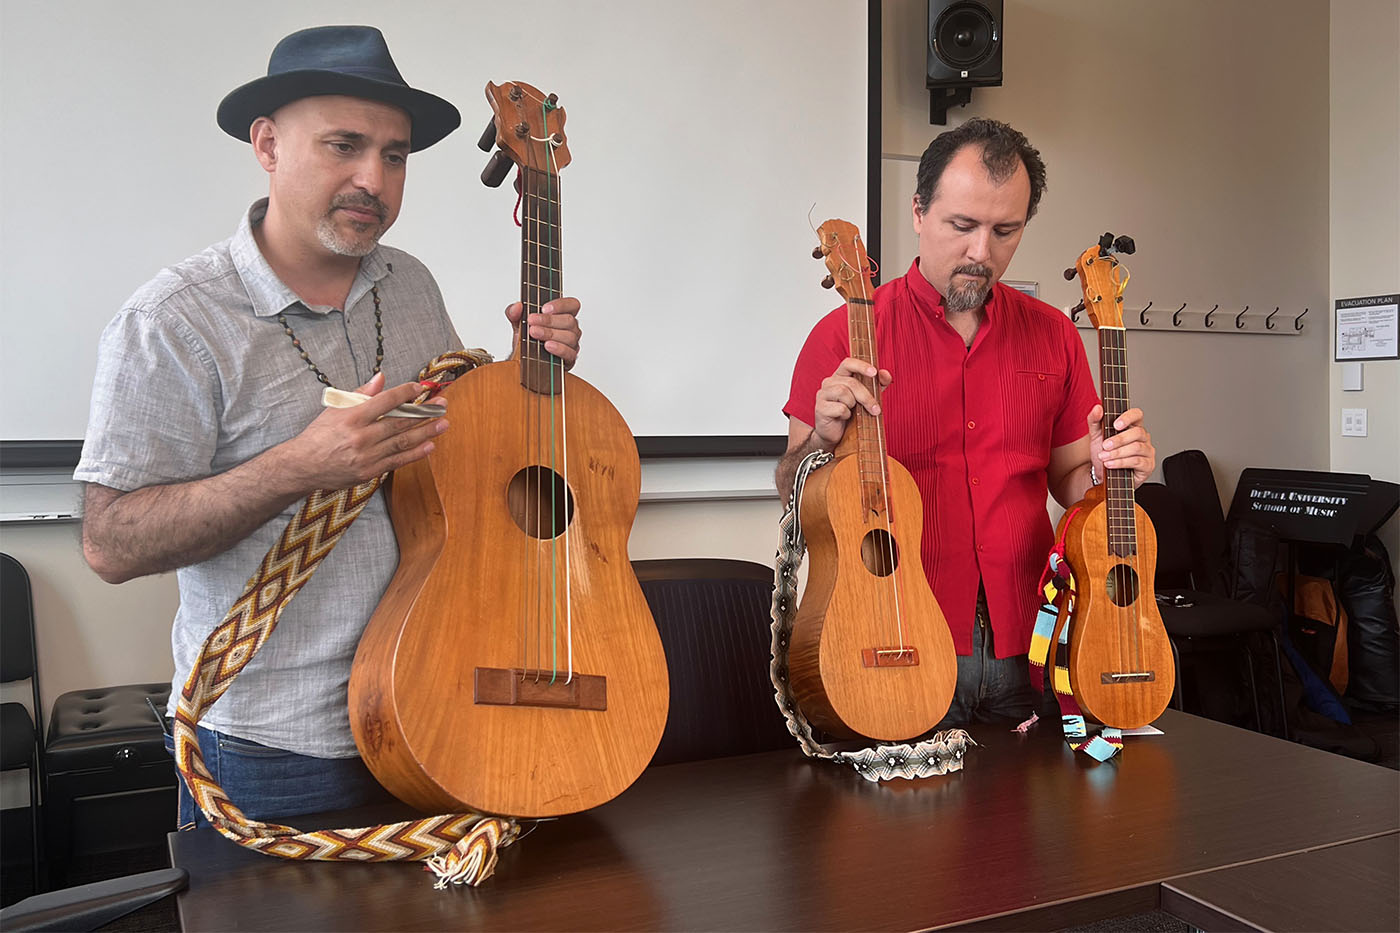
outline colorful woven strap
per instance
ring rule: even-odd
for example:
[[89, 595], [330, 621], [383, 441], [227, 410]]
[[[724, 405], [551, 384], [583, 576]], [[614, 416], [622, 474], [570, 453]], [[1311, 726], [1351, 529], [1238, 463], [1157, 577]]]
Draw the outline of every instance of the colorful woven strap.
[[807, 456], [798, 467], [789, 507], [780, 520], [779, 541], [775, 564], [775, 586], [771, 609], [772, 626], [770, 678], [775, 691], [775, 699], [786, 720], [788, 729], [808, 757], [847, 764], [868, 781], [923, 778], [961, 770], [967, 746], [976, 744], [963, 729], [951, 729], [914, 744], [879, 745], [854, 751], [837, 751], [826, 748], [816, 740], [812, 728], [801, 712], [788, 684], [788, 655], [797, 600], [797, 578], [806, 550], [799, 519], [801, 495], [807, 476], [832, 458], [830, 452], [818, 451]]
[[[1083, 752], [1099, 761], [1105, 761], [1122, 750], [1122, 731], [1112, 727], [1099, 727], [1091, 736], [1089, 725], [1073, 695], [1068, 666], [1070, 632], [1074, 618], [1075, 588], [1073, 573], [1064, 555], [1064, 545], [1061, 539], [1052, 549], [1041, 582], [1044, 600], [1038, 612], [1028, 657], [1030, 681], [1038, 690], [1042, 686], [1052, 638], [1055, 643], [1055, 660], [1051, 681], [1061, 712], [1062, 725], [1066, 741], [1072, 749]], [[1035, 721], [1035, 716], [1021, 727], [1025, 728]], [[1054, 634], [1058, 626], [1058, 638]]]
[[[510, 819], [471, 812], [361, 828], [300, 832], [288, 826], [249, 820], [215, 781], [204, 763], [195, 727], [209, 707], [219, 699], [271, 635], [283, 610], [315, 571], [382, 484], [383, 475], [348, 489], [314, 491], [264, 558], [233, 607], [206, 640], [179, 697], [173, 726], [176, 764], [192, 796], [210, 822], [222, 835], [249, 849], [281, 858], [357, 862], [422, 859], [438, 877], [438, 889], [450, 883], [479, 884], [492, 874], [499, 849], [513, 842], [520, 830]], [[423, 368], [419, 382], [446, 382], [491, 359], [483, 350], [467, 350], [442, 355]]]

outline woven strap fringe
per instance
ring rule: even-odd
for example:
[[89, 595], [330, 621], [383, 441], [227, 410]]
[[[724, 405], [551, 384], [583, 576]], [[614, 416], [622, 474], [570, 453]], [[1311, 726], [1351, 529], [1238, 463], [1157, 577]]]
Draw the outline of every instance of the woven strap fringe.
[[976, 744], [964, 729], [950, 729], [914, 744], [878, 745], [854, 751], [840, 751], [827, 748], [816, 740], [811, 726], [801, 712], [788, 684], [788, 655], [797, 600], [797, 578], [806, 550], [799, 519], [802, 490], [809, 474], [832, 459], [830, 452], [818, 451], [808, 455], [798, 466], [789, 506], [780, 520], [778, 549], [775, 564], [775, 586], [771, 609], [772, 627], [770, 678], [775, 691], [775, 699], [786, 720], [788, 729], [808, 757], [848, 764], [864, 778], [872, 782], [899, 778], [910, 779], [923, 778], [961, 770], [967, 746]]
[[[1121, 729], [1104, 726], [1090, 727], [1073, 694], [1069, 670], [1069, 647], [1075, 614], [1076, 590], [1074, 575], [1064, 555], [1064, 540], [1056, 540], [1041, 579], [1043, 601], [1038, 613], [1028, 657], [1030, 683], [1039, 690], [1042, 686], [1053, 640], [1054, 662], [1051, 681], [1061, 713], [1061, 723], [1066, 742], [1072, 750], [1080, 751], [1101, 762], [1110, 759], [1121, 751], [1123, 743]], [[1034, 716], [1019, 726], [1018, 731], [1026, 731], [1038, 717]], [[1061, 526], [1067, 529], [1074, 514], [1072, 510]]]
[[[206, 640], [179, 697], [173, 726], [176, 764], [192, 796], [214, 828], [237, 845], [281, 858], [355, 862], [421, 860], [438, 876], [437, 889], [452, 883], [479, 884], [493, 873], [499, 848], [514, 842], [520, 830], [510, 819], [473, 812], [443, 815], [386, 825], [305, 832], [283, 825], [249, 820], [215, 781], [204, 763], [195, 727], [210, 706], [219, 699], [271, 635], [283, 610], [315, 571], [382, 484], [383, 475], [348, 489], [314, 491], [264, 558], [233, 607]], [[445, 354], [432, 361], [419, 375], [419, 381], [447, 382], [491, 358], [484, 350], [464, 350]]]

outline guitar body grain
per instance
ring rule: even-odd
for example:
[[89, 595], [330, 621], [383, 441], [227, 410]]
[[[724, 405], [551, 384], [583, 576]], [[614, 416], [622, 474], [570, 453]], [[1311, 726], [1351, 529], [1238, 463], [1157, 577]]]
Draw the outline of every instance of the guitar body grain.
[[[1126, 729], [1150, 724], [1166, 709], [1174, 691], [1175, 669], [1170, 643], [1157, 609], [1153, 579], [1157, 552], [1156, 533], [1145, 511], [1134, 503], [1136, 554], [1129, 560], [1110, 553], [1105, 486], [1090, 489], [1065, 529], [1066, 557], [1075, 575], [1076, 599], [1069, 644], [1069, 676], [1074, 695], [1084, 713], [1106, 725]], [[1152, 680], [1114, 679], [1113, 674], [1141, 675], [1150, 671]]]
[[[469, 371], [445, 390], [454, 427], [439, 437], [430, 457], [395, 472], [390, 489], [390, 509], [401, 552], [398, 570], [360, 642], [349, 689], [351, 724], [360, 753], [378, 780], [401, 800], [426, 811], [470, 809], [521, 817], [545, 817], [576, 812], [604, 803], [628, 787], [652, 759], [667, 718], [669, 691], [664, 650], [629, 560], [628, 539], [638, 500], [640, 472], [635, 442], [623, 419], [601, 393], [575, 375], [564, 376], [570, 443], [550, 436], [548, 411], [532, 421], [524, 414], [542, 398], [521, 385], [519, 364], [504, 361]], [[555, 698], [569, 691], [565, 595], [571, 603], [574, 674], [605, 679], [605, 709], [482, 703], [477, 671], [539, 671], [523, 677]], [[553, 512], [532, 517], [518, 473], [536, 466], [531, 483], [546, 485], [542, 510], [552, 509], [547, 486], [554, 473], [563, 474], [566, 456], [571, 509], [567, 535], [553, 536]]]
[[[928, 583], [921, 563], [922, 503], [913, 478], [898, 461], [888, 459], [891, 524], [897, 557], [893, 574], [881, 577], [870, 571], [861, 544], [878, 525], [866, 522], [858, 473], [858, 456], [853, 454], [839, 457], [808, 476], [801, 501], [801, 520], [810, 556], [808, 582], [796, 615], [789, 657], [790, 683], [804, 715], [814, 726], [839, 737], [863, 736], [883, 741], [903, 741], [935, 727], [949, 709], [957, 679], [956, 658], [949, 628]], [[900, 641], [918, 650], [919, 665], [872, 667], [865, 664], [863, 651], [899, 646]], [[892, 607], [890, 577], [898, 588], [902, 640], [890, 610], [872, 611], [872, 607]]]

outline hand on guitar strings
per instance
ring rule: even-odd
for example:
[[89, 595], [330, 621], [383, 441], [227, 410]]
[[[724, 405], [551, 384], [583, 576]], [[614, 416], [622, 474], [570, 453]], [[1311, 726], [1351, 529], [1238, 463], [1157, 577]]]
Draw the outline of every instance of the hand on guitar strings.
[[[435, 448], [432, 439], [446, 430], [449, 424], [444, 417], [425, 420], [384, 417], [398, 406], [413, 402], [423, 390], [419, 383], [412, 382], [385, 389], [383, 373], [376, 373], [369, 382], [358, 388], [359, 392], [370, 397], [367, 401], [349, 408], [327, 408], [298, 435], [276, 448], [285, 460], [278, 468], [306, 493], [316, 489], [339, 489], [356, 485], [425, 457]], [[439, 396], [428, 400], [431, 404], [446, 405], [446, 400]]]
[[[872, 415], [879, 415], [881, 410], [872, 391], [873, 379], [876, 375], [875, 367], [869, 363], [854, 357], [848, 357], [840, 363], [833, 375], [824, 379], [815, 399], [813, 432], [816, 438], [826, 450], [834, 449], [844, 435], [847, 424], [858, 404]], [[889, 371], [880, 369], [878, 375], [881, 388], [888, 387], [893, 379]]]
[[[544, 349], [563, 361], [566, 369], [571, 368], [578, 356], [581, 334], [577, 319], [581, 303], [575, 298], [561, 297], [542, 305], [541, 312], [529, 314], [528, 333], [531, 338], [544, 341]], [[513, 327], [519, 324], [523, 308], [519, 301], [505, 308], [505, 315]]]
[[1155, 451], [1150, 435], [1143, 424], [1143, 412], [1137, 408], [1128, 409], [1113, 423], [1117, 433], [1106, 439], [1102, 428], [1103, 410], [1102, 405], [1096, 405], [1087, 416], [1089, 431], [1091, 461], [1103, 476], [1107, 469], [1132, 469], [1134, 489], [1147, 480], [1155, 466]]

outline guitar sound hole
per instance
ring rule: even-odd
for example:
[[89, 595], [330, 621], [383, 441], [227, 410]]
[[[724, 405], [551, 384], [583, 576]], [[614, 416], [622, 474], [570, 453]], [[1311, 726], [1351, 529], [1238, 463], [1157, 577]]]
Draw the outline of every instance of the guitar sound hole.
[[1127, 607], [1136, 602], [1139, 590], [1139, 579], [1135, 570], [1127, 564], [1118, 564], [1111, 569], [1106, 584], [1107, 593], [1111, 601], [1119, 607]]
[[899, 564], [898, 548], [894, 538], [884, 529], [874, 529], [863, 537], [861, 547], [862, 561], [872, 574], [882, 577], [892, 574]]
[[526, 534], [539, 539], [552, 539], [563, 533], [572, 519], [574, 507], [573, 498], [568, 486], [560, 475], [547, 467], [536, 465], [521, 470], [512, 477], [507, 490], [508, 507], [514, 521]]

